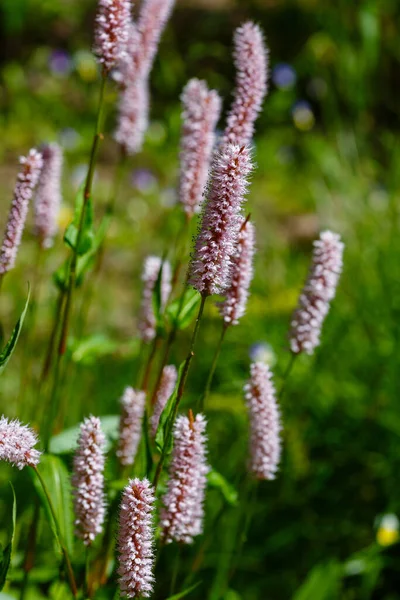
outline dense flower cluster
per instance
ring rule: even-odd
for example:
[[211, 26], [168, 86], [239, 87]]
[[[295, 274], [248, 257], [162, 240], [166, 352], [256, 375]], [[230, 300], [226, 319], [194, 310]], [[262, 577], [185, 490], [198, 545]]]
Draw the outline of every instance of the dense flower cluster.
[[39, 179], [35, 201], [35, 232], [39, 239], [42, 247], [47, 248], [51, 246], [58, 228], [57, 221], [62, 199], [61, 188], [62, 158], [62, 149], [57, 143], [47, 144], [42, 149], [43, 167]]
[[247, 22], [236, 30], [234, 38], [234, 57], [237, 70], [236, 85], [233, 103], [227, 119], [227, 125], [222, 138], [222, 144], [231, 143], [242, 145], [251, 143], [254, 132], [254, 123], [261, 109], [263, 100], [267, 90], [268, 62], [268, 52], [265, 46], [262, 31], [258, 26], [251, 22]]
[[101, 429], [100, 419], [90, 416], [81, 424], [77, 450], [74, 456], [72, 481], [74, 501], [76, 533], [83, 541], [88, 547], [102, 530], [105, 514], [104, 476], [105, 456], [105, 437]]
[[203, 198], [204, 189], [207, 181], [211, 158], [215, 140], [215, 129], [221, 109], [221, 99], [215, 90], [208, 90], [206, 83], [197, 79], [191, 79], [185, 87], [181, 98], [183, 106], [180, 163], [180, 181], [179, 198], [185, 211], [189, 218], [199, 211]]
[[26, 466], [36, 467], [39, 462], [41, 453], [33, 447], [38, 443], [38, 439], [35, 433], [30, 427], [23, 425], [17, 420], [12, 421], [1, 415], [0, 422], [0, 459], [8, 462], [20, 469]]
[[160, 38], [173, 7], [174, 0], [143, 0], [137, 22], [129, 24], [128, 43], [126, 57], [119, 63], [119, 72], [117, 77], [121, 85], [121, 90], [119, 102], [119, 114], [115, 138], [127, 154], [131, 155], [139, 152], [142, 146], [145, 133], [148, 127], [149, 113], [149, 77], [158, 46]]
[[220, 149], [214, 159], [212, 179], [208, 200], [203, 207], [202, 220], [196, 240], [190, 267], [190, 284], [203, 295], [217, 294], [225, 291], [230, 284], [232, 272], [232, 258], [236, 250], [239, 232], [242, 222], [241, 209], [247, 189], [247, 181], [252, 168], [250, 148], [229, 144]]
[[121, 464], [125, 466], [133, 464], [140, 441], [142, 429], [142, 423], [145, 407], [145, 392], [136, 390], [128, 386], [125, 390], [121, 400], [122, 410], [120, 421], [118, 446], [117, 451], [117, 455]]
[[128, 39], [128, 30], [130, 19], [130, 0], [99, 0], [96, 22], [94, 52], [98, 57], [100, 63], [107, 73], [120, 62], [124, 60], [126, 52]]
[[203, 529], [204, 509], [204, 500], [206, 484], [206, 475], [209, 469], [206, 463], [206, 420], [202, 414], [198, 414], [194, 420], [191, 413], [189, 418], [183, 415], [179, 416], [176, 421], [174, 431], [174, 446], [172, 459], [169, 472], [169, 478], [167, 491], [163, 498], [164, 507], [161, 513], [160, 520], [162, 535], [166, 543], [174, 541], [188, 544], [192, 542], [194, 537], [201, 534]]
[[279, 412], [276, 399], [276, 394], [272, 379], [272, 375], [267, 365], [261, 361], [251, 364], [251, 376], [249, 381], [245, 386], [245, 396], [249, 412], [250, 420], [250, 470], [256, 478], [270, 480], [275, 479], [280, 459], [281, 451], [280, 431], [281, 429]]
[[163, 369], [161, 380], [156, 396], [153, 413], [150, 419], [151, 434], [155, 437], [160, 417], [163, 410], [175, 387], [177, 379], [177, 371], [175, 365], [166, 365]]
[[130, 598], [149, 597], [153, 591], [154, 539], [152, 520], [155, 499], [153, 489], [148, 480], [133, 479], [129, 481], [123, 492], [120, 510], [118, 540], [119, 566], [118, 571], [121, 596]]
[[220, 313], [223, 318], [226, 325], [234, 325], [238, 324], [240, 318], [244, 315], [249, 294], [249, 289], [253, 274], [253, 258], [255, 250], [255, 232], [253, 224], [249, 221], [245, 221], [240, 230], [236, 252], [232, 260], [233, 264], [232, 269], [232, 277], [230, 286], [227, 290], [225, 300], [219, 304]]
[[162, 267], [161, 284], [161, 308], [165, 307], [167, 301], [171, 291], [171, 269], [168, 261], [162, 262], [161, 258], [154, 256], [150, 256], [145, 259], [142, 277], [143, 285], [141, 311], [138, 326], [140, 338], [144, 341], [149, 342], [156, 336], [156, 324], [153, 306], [153, 302], [152, 298], [154, 290], [160, 270]]
[[9, 214], [2, 245], [0, 252], [0, 274], [4, 274], [13, 268], [20, 243], [26, 219], [29, 203], [38, 180], [43, 164], [42, 156], [36, 149], [31, 149], [27, 157], [21, 157], [20, 162], [21, 166], [14, 192], [14, 195]]
[[342, 260], [344, 245], [340, 240], [340, 236], [330, 231], [325, 231], [320, 234], [320, 239], [315, 241], [312, 263], [307, 281], [300, 296], [298, 306], [293, 316], [290, 335], [290, 346], [293, 353], [304, 352], [311, 355], [320, 342], [320, 336], [323, 323], [329, 310], [330, 302], [334, 297], [342, 267]]

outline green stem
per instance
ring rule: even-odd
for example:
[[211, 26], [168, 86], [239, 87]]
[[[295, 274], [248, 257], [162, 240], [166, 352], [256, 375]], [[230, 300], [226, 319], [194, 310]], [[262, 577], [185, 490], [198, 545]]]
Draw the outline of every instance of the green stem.
[[83, 232], [83, 227], [87, 206], [92, 194], [92, 187], [99, 144], [102, 137], [101, 131], [103, 122], [103, 113], [105, 90], [107, 78], [105, 74], [103, 74], [101, 85], [96, 127], [92, 145], [87, 176], [85, 184], [83, 202], [78, 229], [77, 238], [70, 265], [66, 301], [62, 323], [61, 334], [58, 349], [58, 357], [62, 356], [65, 352], [72, 306], [73, 295], [75, 287], [77, 272], [78, 252]]
[[72, 594], [76, 599], [77, 595], [77, 588], [75, 579], [69, 555], [62, 536], [59, 523], [55, 511], [54, 506], [48, 491], [45, 483], [37, 467], [33, 466], [32, 467], [40, 483], [46, 498], [52, 517], [54, 521], [56, 532], [56, 537], [60, 545], [65, 562], [67, 573], [68, 578]]
[[287, 382], [294, 365], [295, 360], [298, 355], [293, 353], [291, 353], [291, 357], [284, 373], [282, 378], [282, 382], [281, 387], [278, 393], [278, 400], [281, 400], [283, 397]]
[[90, 599], [91, 596], [90, 591], [89, 579], [90, 563], [90, 546], [88, 546], [85, 550], [85, 569], [84, 573], [83, 592], [84, 598], [86, 598]]
[[34, 565], [34, 556], [36, 544], [37, 529], [39, 520], [40, 508], [39, 500], [37, 499], [35, 503], [34, 511], [28, 534], [28, 536], [23, 566], [24, 575], [22, 584], [20, 592], [20, 600], [24, 600], [26, 595], [28, 582], [29, 578], [29, 574], [32, 569]]
[[154, 487], [156, 490], [158, 484], [166, 456], [167, 448], [169, 447], [173, 428], [177, 414], [180, 402], [182, 398], [192, 359], [194, 355], [194, 350], [206, 300], [208, 296], [203, 294], [201, 301], [193, 332], [187, 357], [186, 357], [180, 378], [178, 384], [178, 390], [171, 416], [165, 438], [163, 449], [156, 470], [153, 482]]
[[214, 355], [207, 379], [204, 391], [200, 399], [199, 406], [200, 413], [204, 411], [205, 405], [209, 395], [213, 378], [220, 354], [223, 341], [228, 327], [224, 321], [222, 326], [222, 330]]
[[171, 579], [170, 592], [170, 596], [172, 596], [175, 592], [176, 584], [180, 567], [182, 550], [182, 544], [180, 543], [179, 542], [175, 558], [173, 570]]

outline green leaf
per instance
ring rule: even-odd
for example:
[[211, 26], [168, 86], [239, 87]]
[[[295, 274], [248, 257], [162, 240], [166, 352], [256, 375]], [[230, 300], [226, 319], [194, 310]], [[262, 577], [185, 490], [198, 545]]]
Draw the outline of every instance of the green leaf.
[[[80, 256], [84, 255], [90, 251], [92, 247], [94, 239], [93, 222], [93, 208], [91, 196], [84, 207], [84, 184], [79, 189], [75, 199], [75, 208], [73, 221], [67, 228], [64, 235], [64, 242], [68, 245]], [[77, 247], [78, 234], [81, 218], [82, 210], [84, 210], [84, 214], [80, 239], [79, 247]]]
[[11, 518], [11, 536], [9, 542], [2, 552], [0, 563], [0, 592], [4, 587], [8, 571], [10, 566], [12, 550], [16, 520], [16, 501], [15, 492], [13, 487], [11, 483], [10, 484], [13, 495], [12, 520]]
[[14, 350], [17, 343], [20, 332], [25, 318], [28, 306], [30, 297], [30, 288], [28, 288], [28, 294], [26, 302], [23, 310], [16, 324], [9, 340], [2, 351], [0, 355], [0, 373], [4, 370]]
[[102, 334], [96, 334], [94, 335], [77, 341], [73, 344], [72, 353], [72, 360], [76, 363], [86, 365], [91, 365], [100, 357], [112, 354], [117, 349], [117, 344]]
[[167, 307], [166, 312], [168, 318], [172, 324], [176, 324], [178, 330], [182, 330], [189, 326], [194, 319], [198, 311], [201, 299], [201, 295], [195, 289], [188, 288], [185, 292], [184, 300], [180, 312], [179, 308], [182, 300], [179, 298], [175, 300]]
[[[166, 436], [170, 426], [170, 421], [172, 418], [173, 408], [175, 404], [179, 387], [182, 372], [184, 367], [185, 361], [180, 364], [178, 372], [177, 381], [175, 387], [164, 408], [160, 416], [155, 438], [155, 442], [158, 449], [162, 453], [164, 446], [166, 440]], [[171, 452], [172, 448], [172, 437], [171, 435], [168, 446], [166, 449], [167, 454]]]
[[111, 219], [109, 215], [106, 215], [102, 220], [98, 229], [94, 236], [91, 248], [85, 255], [78, 258], [77, 269], [77, 277], [76, 284], [79, 285], [82, 283], [83, 276], [93, 265], [96, 254], [100, 248], [105, 238], [109, 225]]
[[[63, 540], [69, 553], [73, 552], [73, 541], [74, 537], [73, 528], [73, 520], [70, 477], [67, 468], [64, 463], [59, 457], [45, 454], [41, 458], [39, 469], [53, 504]], [[41, 485], [36, 475], [32, 473], [34, 483], [35, 487], [44, 507], [56, 538], [58, 537], [54, 521]]]
[[342, 574], [342, 566], [336, 561], [333, 560], [326, 563], [316, 565], [310, 572], [304, 582], [294, 595], [292, 600], [335, 600], [340, 598], [340, 586]]
[[178, 593], [168, 597], [167, 600], [180, 600], [180, 599], [185, 597], [190, 593], [196, 589], [202, 582], [201, 581], [196, 583], [182, 591]]
[[232, 506], [238, 506], [238, 493], [236, 489], [218, 472], [214, 470], [210, 470], [207, 476], [208, 484], [212, 487], [219, 490], [226, 502]]
[[[69, 454], [75, 451], [80, 429], [80, 424], [66, 430], [54, 436], [50, 440], [49, 449], [52, 454]], [[106, 450], [109, 450], [113, 442], [118, 438], [119, 424], [120, 419], [119, 415], [108, 415], [100, 417], [102, 430], [106, 436], [107, 440]]]

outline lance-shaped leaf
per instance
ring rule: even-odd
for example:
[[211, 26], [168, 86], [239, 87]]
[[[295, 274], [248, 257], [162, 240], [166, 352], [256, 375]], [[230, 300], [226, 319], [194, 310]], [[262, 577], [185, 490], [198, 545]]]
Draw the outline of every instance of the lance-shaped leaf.
[[14, 350], [17, 343], [18, 339], [26, 314], [29, 302], [30, 296], [30, 288], [28, 288], [28, 294], [26, 302], [23, 311], [16, 324], [9, 340], [2, 351], [0, 355], [0, 373], [4, 370]]
[[185, 361], [180, 364], [176, 383], [175, 387], [164, 408], [160, 416], [155, 438], [155, 442], [158, 449], [161, 453], [163, 451], [165, 443], [168, 443], [168, 447], [165, 448], [165, 451], [168, 455], [172, 449], [172, 435], [169, 436], [169, 441], [167, 438], [168, 431], [172, 431], [172, 425], [171, 420], [173, 417], [173, 411], [176, 401], [182, 373], [185, 363]]
[[[82, 185], [78, 191], [75, 201], [75, 209], [73, 221], [67, 228], [64, 235], [64, 241], [80, 256], [84, 255], [91, 250], [94, 238], [93, 223], [93, 208], [91, 196], [85, 204], [84, 202], [84, 185]], [[79, 241], [79, 247], [77, 247], [80, 225], [81, 227], [81, 233]], [[83, 219], [82, 216], [82, 211], [84, 210]]]

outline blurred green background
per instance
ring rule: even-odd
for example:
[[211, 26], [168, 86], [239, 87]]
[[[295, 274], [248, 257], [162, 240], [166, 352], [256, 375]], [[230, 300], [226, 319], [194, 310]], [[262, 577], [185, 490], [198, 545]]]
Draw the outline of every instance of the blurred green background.
[[[314, 357], [300, 357], [290, 378], [283, 403], [284, 451], [280, 475], [274, 483], [263, 484], [251, 510], [255, 509], [245, 553], [232, 572], [228, 558], [235, 554], [231, 535], [236, 523], [231, 508], [215, 527], [212, 518], [219, 511], [221, 499], [216, 490], [208, 494], [206, 531], [210, 541], [200, 576], [203, 585], [190, 597], [232, 600], [326, 600], [334, 598], [392, 600], [400, 598], [400, 559], [397, 516], [400, 512], [400, 340], [399, 131], [400, 5], [398, 0], [245, 0], [190, 0], [179, 2], [163, 37], [151, 78], [151, 123], [143, 152], [131, 160], [111, 229], [103, 271], [95, 281], [86, 328], [71, 342], [68, 374], [63, 393], [66, 426], [72, 426], [88, 413], [117, 414], [117, 399], [137, 370], [136, 316], [140, 298], [140, 273], [144, 256], [150, 253], [162, 254], [179, 229], [176, 201], [180, 123], [179, 95], [189, 77], [203, 78], [223, 96], [225, 109], [229, 106], [234, 79], [231, 49], [233, 30], [248, 17], [262, 25], [270, 48], [271, 70], [270, 91], [257, 126], [254, 155], [258, 166], [252, 182], [249, 205], [258, 234], [256, 270], [247, 316], [227, 335], [209, 404], [210, 461], [233, 485], [244, 468], [247, 425], [241, 392], [252, 357], [268, 356], [279, 380], [289, 360], [286, 339], [289, 319], [308, 268], [312, 241], [324, 226], [339, 232], [346, 243], [344, 275], [323, 332], [323, 343]], [[64, 205], [60, 221], [62, 230], [71, 216], [74, 197], [85, 172], [98, 99], [98, 73], [91, 49], [95, 2], [76, 0], [1, 0], [0, 7], [0, 181], [2, 220], [4, 224], [16, 176], [17, 156], [44, 141], [59, 141], [65, 150]], [[28, 322], [0, 388], [2, 412], [34, 421], [42, 400], [23, 386], [27, 360], [34, 373], [40, 373], [57, 292], [53, 284], [41, 287], [34, 346], [27, 359], [25, 345], [31, 342]], [[28, 224], [16, 269], [7, 278], [2, 293], [2, 322], [8, 335], [23, 305], [27, 283], [34, 275], [36, 241]], [[111, 136], [115, 121], [116, 90], [110, 84], [107, 94], [107, 125], [96, 176], [95, 208], [98, 219], [108, 198], [118, 153]], [[188, 407], [205, 378], [219, 327], [218, 312], [209, 303], [185, 402]], [[66, 256], [61, 237], [48, 253], [45, 268], [49, 278]], [[5, 484], [12, 471], [1, 465], [0, 517], [5, 522], [9, 513], [9, 494]], [[184, 332], [172, 355], [176, 365], [185, 356], [188, 332]], [[32, 598], [45, 597], [39, 585]], [[187, 549], [188, 565], [197, 550]], [[25, 508], [22, 494], [18, 509], [22, 514]], [[15, 482], [22, 490], [24, 477]]]

